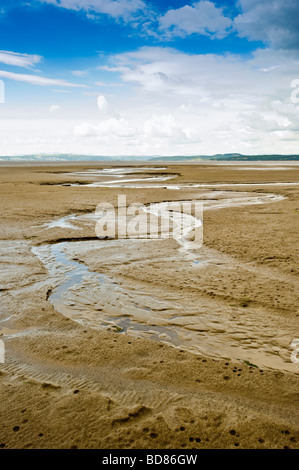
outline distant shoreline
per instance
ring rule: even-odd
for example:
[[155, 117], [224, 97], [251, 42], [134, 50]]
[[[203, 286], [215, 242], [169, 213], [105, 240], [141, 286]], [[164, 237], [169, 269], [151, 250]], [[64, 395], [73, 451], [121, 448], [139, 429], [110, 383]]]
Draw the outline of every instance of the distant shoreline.
[[163, 164], [172, 165], [216, 165], [214, 166], [227, 165], [250, 166], [251, 164], [269, 166], [279, 163], [282, 165], [299, 165], [299, 155], [297, 159], [289, 159], [263, 160], [259, 159], [245, 160], [222, 159], [217, 160], [215, 159], [207, 160], [162, 160], [111, 160], [66, 160], [37, 160], [15, 159], [0, 160], [0, 167], [27, 166], [52, 166], [87, 165], [132, 166], [144, 166], [145, 164], [155, 166]]
[[22, 163], [27, 164], [67, 164], [71, 163], [82, 164], [90, 163], [127, 164], [141, 164], [145, 162], [150, 162], [154, 164], [159, 163], [182, 163], [186, 164], [225, 163], [229, 163], [248, 164], [252, 162], [257, 162], [270, 164], [273, 162], [293, 163], [299, 160], [299, 155], [282, 155], [278, 154], [256, 155], [246, 155], [235, 153], [230, 153], [226, 154], [183, 156], [124, 156], [119, 156], [115, 157], [107, 156], [79, 155], [62, 154], [58, 155], [38, 155], [4, 156], [0, 157], [0, 165], [7, 164], [18, 164]]

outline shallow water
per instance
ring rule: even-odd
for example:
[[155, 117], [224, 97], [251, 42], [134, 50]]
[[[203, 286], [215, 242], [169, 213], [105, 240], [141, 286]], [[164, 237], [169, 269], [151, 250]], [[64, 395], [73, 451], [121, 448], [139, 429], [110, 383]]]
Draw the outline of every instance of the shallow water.
[[[75, 176], [92, 177], [95, 181], [100, 177], [107, 177], [107, 174], [115, 179], [104, 181], [96, 181], [78, 184], [76, 183], [70, 185], [82, 188], [87, 187], [110, 187], [119, 188], [142, 189], [150, 189], [154, 188], [159, 189], [165, 189], [174, 190], [198, 188], [213, 188], [246, 187], [261, 187], [274, 186], [278, 187], [289, 186], [295, 186], [299, 185], [299, 182], [276, 182], [272, 183], [268, 182], [264, 183], [204, 183], [170, 184], [158, 185], [159, 182], [175, 179], [176, 175], [147, 176], [140, 178], [135, 178], [133, 177], [125, 180], [121, 179], [128, 175], [133, 175], [136, 173], [145, 172], [148, 170], [166, 170], [166, 168], [150, 168], [145, 167], [136, 169], [124, 168], [112, 168], [100, 170], [89, 170], [85, 172], [81, 172], [65, 173], [69, 176]], [[261, 168], [235, 168], [233, 169], [264, 170], [269, 170], [269, 167]], [[272, 169], [282, 170], [290, 168], [286, 167], [274, 168]], [[135, 182], [143, 182], [140, 185]]]
[[[170, 343], [178, 347], [182, 342], [177, 335], [176, 331], [161, 325], [154, 324], [159, 318], [159, 311], [168, 311], [172, 316], [176, 311], [178, 307], [172, 302], [149, 295], [145, 292], [132, 289], [124, 288], [115, 281], [105, 274], [91, 272], [86, 265], [73, 260], [66, 253], [66, 248], [71, 251], [79, 249], [82, 244], [86, 247], [91, 242], [63, 242], [58, 244], [32, 248], [33, 253], [43, 262], [53, 279], [55, 286], [49, 300], [57, 311], [85, 326], [96, 328], [105, 328], [116, 331], [122, 331], [148, 337]], [[98, 240], [97, 249], [104, 249], [112, 243]], [[121, 243], [127, 243], [127, 239]]]
[[[137, 182], [157, 182], [166, 181], [173, 178], [173, 175], [167, 176], [163, 175], [157, 176], [146, 176], [138, 178], [130, 177], [132, 175], [140, 173], [144, 173], [147, 171], [161, 171], [167, 169], [163, 167], [152, 168], [144, 167], [139, 168], [109, 168], [100, 170], [96, 170], [92, 169], [82, 172], [65, 173], [69, 176], [74, 176], [89, 177], [93, 179], [93, 181], [82, 184], [75, 183], [70, 185], [73, 186], [98, 187], [108, 187], [112, 186], [123, 187], [124, 183], [133, 184]], [[107, 178], [107, 176], [111, 176], [115, 179], [101, 181], [101, 178], [98, 182], [98, 179], [103, 177]], [[128, 175], [130, 179], [122, 179]]]
[[[269, 330], [268, 319], [255, 318], [254, 312], [248, 333], [248, 325], [236, 322], [234, 318], [215, 303], [200, 298], [191, 300], [181, 292], [176, 297], [169, 293], [156, 293], [136, 287], [128, 286], [104, 273], [92, 272], [83, 262], [79, 261], [81, 252], [97, 249], [99, 259], [105, 255], [105, 251], [113, 249], [113, 255], [110, 259], [111, 266], [118, 259], [121, 263], [123, 249], [129, 249], [133, 254], [140, 246], [146, 256], [146, 244], [153, 240], [125, 239], [73, 242], [72, 241], [32, 248], [33, 253], [40, 259], [47, 269], [52, 281], [52, 292], [48, 299], [57, 311], [85, 326], [127, 333], [161, 342], [196, 353], [228, 358], [236, 357], [254, 361], [257, 357], [264, 366], [273, 365], [273, 351], [269, 353], [260, 332], [262, 328], [261, 321]], [[178, 249], [168, 262], [174, 261], [183, 263], [189, 263], [190, 269], [200, 269], [207, 263], [215, 262], [209, 250], [191, 250], [188, 238], [191, 232], [202, 227], [202, 220], [190, 214], [183, 216], [174, 209], [185, 201], [166, 201], [161, 203], [151, 204], [143, 209], [147, 212], [162, 217], [170, 216], [173, 223], [172, 237], [177, 241]], [[221, 209], [227, 207], [269, 203], [285, 199], [279, 195], [224, 191], [215, 191], [199, 194], [206, 210]], [[40, 226], [46, 230], [55, 227], [80, 230], [87, 224], [94, 223], [98, 216], [94, 213], [80, 215], [73, 214]], [[281, 358], [277, 357], [274, 361], [279, 369], [285, 367]], [[191, 187], [208, 186], [230, 186], [226, 185], [195, 185]], [[277, 334], [273, 326], [273, 338]], [[185, 187], [177, 185], [178, 189]]]

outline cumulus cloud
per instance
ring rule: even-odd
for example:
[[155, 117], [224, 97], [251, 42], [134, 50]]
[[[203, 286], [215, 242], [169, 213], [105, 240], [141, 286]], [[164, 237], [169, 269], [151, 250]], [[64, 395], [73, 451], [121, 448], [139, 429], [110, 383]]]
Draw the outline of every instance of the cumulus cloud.
[[[288, 142], [295, 146], [299, 112], [291, 101], [293, 79], [299, 69], [299, 59], [295, 52], [286, 54], [282, 51], [271, 49], [261, 49], [245, 57], [241, 55], [229, 54], [222, 56], [215, 54], [187, 54], [173, 48], [151, 47], [144, 47], [137, 50], [112, 56], [105, 70], [118, 71], [123, 82], [135, 87], [135, 104], [139, 100], [145, 111], [139, 113], [144, 120], [139, 132], [140, 140], [150, 145], [150, 140], [154, 147], [161, 146], [163, 142], [171, 146], [184, 145], [185, 152], [192, 147], [196, 153], [201, 151], [208, 153], [227, 151], [247, 151], [251, 149], [261, 152], [260, 144], [265, 152], [277, 151], [280, 142], [288, 135]], [[285, 147], [280, 147], [282, 154], [286, 152]]]
[[176, 139], [179, 138], [184, 137], [188, 138], [187, 132], [178, 124], [174, 116], [170, 114], [160, 116], [154, 115], [149, 119], [144, 122], [143, 128], [143, 132], [145, 136], [149, 137], [168, 138], [172, 138]]
[[26, 68], [31, 68], [42, 60], [42, 57], [38, 55], [23, 54], [9, 51], [0, 51], [0, 63], [2, 63], [8, 65]]
[[239, 0], [235, 3], [240, 12], [233, 18], [229, 17], [225, 12], [224, 8], [218, 6], [211, 1], [205, 0], [200, 0], [190, 5], [186, 4], [180, 8], [174, 9], [170, 9], [163, 15], [159, 19], [159, 29], [165, 38], [182, 37], [193, 34], [205, 35], [214, 38], [221, 39], [236, 31], [239, 36], [250, 40], [263, 42], [276, 49], [294, 49], [298, 51], [299, 47], [299, 30], [298, 26], [299, 8], [299, 0]]
[[198, 131], [192, 133], [192, 129], [187, 128], [185, 124], [179, 123], [175, 117], [171, 114], [163, 115], [157, 115], [153, 114], [147, 118], [139, 115], [134, 115], [116, 118], [114, 117], [95, 122], [84, 122], [77, 124], [74, 128], [73, 132], [77, 145], [84, 145], [82, 141], [88, 141], [88, 148], [97, 148], [99, 152], [108, 155], [146, 155], [176, 153], [182, 153], [186, 152], [186, 146], [200, 141]]
[[135, 136], [138, 132], [137, 128], [128, 121], [124, 119], [109, 118], [109, 119], [96, 123], [92, 123], [86, 122], [78, 124], [74, 129], [74, 135], [77, 137], [93, 137], [113, 139], [115, 138], [126, 138]]
[[[299, 44], [299, 31], [298, 27], [299, 5], [298, 0], [236, 0], [235, 5], [239, 12], [220, 6], [220, 2], [205, 0], [190, 2], [182, 2], [181, 8], [170, 8], [160, 16], [154, 4], [143, 0], [35, 0], [43, 4], [51, 5], [58, 8], [82, 12], [89, 18], [97, 21], [101, 15], [106, 15], [118, 21], [130, 22], [130, 26], [143, 35], [147, 34], [158, 39], [171, 39], [175, 37], [185, 37], [192, 34], [204, 35], [214, 39], [221, 39], [232, 33], [237, 33], [241, 37], [264, 42], [275, 48], [294, 49], [298, 50]], [[233, 19], [232, 12], [236, 15]]]
[[201, 107], [220, 107], [240, 109], [244, 107], [251, 108], [262, 106], [267, 102], [284, 97], [289, 100], [291, 92], [290, 86], [299, 69], [299, 58], [294, 54], [285, 54], [281, 51], [266, 49], [259, 50], [246, 57], [234, 54], [219, 55], [215, 54], [189, 54], [181, 52], [173, 48], [151, 47], [143, 47], [133, 52], [125, 53], [111, 57], [112, 70], [117, 68], [124, 83], [135, 85], [137, 91], [148, 97], [152, 101], [156, 99], [169, 105], [177, 100], [184, 99], [180, 104], [185, 104], [186, 99], [192, 100], [194, 105]]
[[145, 47], [133, 52], [120, 54], [111, 59], [121, 71], [121, 77], [124, 82], [134, 84], [147, 94], [158, 97], [162, 100], [173, 95], [177, 97], [190, 97], [197, 99], [199, 103], [207, 102], [217, 104], [220, 100], [241, 100], [243, 95], [246, 101], [249, 93], [254, 92], [255, 96], [263, 95], [269, 85], [257, 90], [256, 80], [262, 83], [268, 82], [269, 77], [255, 70], [256, 66], [245, 61], [240, 57], [232, 55], [222, 56], [214, 54], [187, 54], [171, 48], [151, 47]]
[[290, 123], [287, 118], [274, 113], [264, 113], [254, 112], [252, 113], [240, 113], [239, 117], [245, 128], [252, 131], [257, 131], [261, 133], [267, 133], [286, 130]]
[[186, 5], [180, 8], [168, 10], [159, 20], [159, 26], [161, 31], [165, 32], [166, 36], [170, 37], [177, 36], [183, 37], [195, 33], [220, 39], [228, 35], [233, 23], [231, 19], [225, 15], [222, 7], [218, 7], [209, 1], [201, 0], [191, 5]]
[[74, 129], [74, 134], [76, 138], [95, 138], [101, 141], [108, 142], [111, 144], [119, 142], [125, 143], [133, 140], [137, 143], [146, 142], [156, 144], [162, 140], [166, 140], [174, 142], [188, 140], [191, 133], [189, 129], [178, 123], [176, 119], [172, 114], [162, 115], [153, 114], [149, 118], [137, 116], [125, 117], [107, 116], [108, 104], [106, 98], [101, 94], [97, 101], [99, 110], [104, 113], [99, 121], [94, 122], [82, 122], [76, 125]]
[[85, 87], [85, 85], [71, 83], [62, 79], [52, 79], [40, 76], [35, 75], [23, 74], [14, 73], [0, 70], [0, 77], [16, 81], [28, 83], [33, 85], [46, 86], [50, 86], [71, 87], [69, 88], [76, 87]]
[[298, 0], [243, 0], [239, 0], [239, 4], [242, 12], [235, 18], [234, 23], [237, 30], [240, 36], [248, 38], [252, 40], [257, 40], [269, 43], [272, 47], [288, 49], [299, 49], [299, 30], [298, 26], [299, 10], [299, 4]]

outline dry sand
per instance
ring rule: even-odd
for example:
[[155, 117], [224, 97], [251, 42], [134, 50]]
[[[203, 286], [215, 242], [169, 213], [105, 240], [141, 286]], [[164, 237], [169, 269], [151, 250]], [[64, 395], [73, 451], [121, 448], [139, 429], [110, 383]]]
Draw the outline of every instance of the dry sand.
[[[83, 263], [92, 271], [106, 274], [123, 289], [127, 298], [132, 291], [178, 303], [181, 309], [175, 319], [158, 309], [155, 324], [162, 327], [169, 325], [190, 338], [174, 347], [161, 339], [157, 341], [111, 328], [92, 328], [84, 320], [87, 316], [84, 309], [98, 301], [110, 301], [94, 289], [91, 297], [72, 292], [83, 320], [69, 318], [56, 311], [49, 299], [54, 286], [52, 276], [30, 249], [63, 240], [95, 238], [94, 224], [78, 230], [55, 227], [48, 230], [41, 225], [74, 213], [83, 214], [93, 211], [99, 202], [117, 203], [117, 194], [126, 194], [128, 204], [137, 201], [142, 203], [196, 199], [202, 190], [194, 188], [177, 191], [165, 189], [121, 189], [63, 186], [58, 183], [87, 182], [89, 178], [68, 176], [64, 173], [106, 166], [85, 163], [80, 165], [0, 165], [1, 212], [0, 271], [0, 333], [6, 349], [5, 364], [0, 364], [0, 448], [99, 448], [103, 449], [156, 448], [299, 448], [299, 364], [291, 363], [292, 341], [298, 337], [298, 240], [299, 186], [274, 184], [299, 182], [299, 167], [294, 165], [284, 170], [239, 169], [242, 165], [189, 165], [167, 164], [167, 169], [159, 172], [175, 176], [166, 183], [224, 183], [223, 190], [280, 195], [286, 197], [279, 202], [206, 211], [204, 215], [204, 244], [200, 255], [210, 262], [195, 264], [180, 253], [174, 240], [142, 242], [132, 250], [127, 242], [120, 253], [113, 246], [101, 256], [95, 244], [86, 249], [68, 249], [69, 255]], [[231, 183], [256, 183], [249, 186], [231, 187]]]

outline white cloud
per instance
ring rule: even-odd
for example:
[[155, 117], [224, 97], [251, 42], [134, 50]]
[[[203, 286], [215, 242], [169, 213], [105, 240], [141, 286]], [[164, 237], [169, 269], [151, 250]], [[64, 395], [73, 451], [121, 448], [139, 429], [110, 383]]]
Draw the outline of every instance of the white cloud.
[[0, 51], [0, 63], [3, 63], [7, 65], [22, 67], [27, 68], [31, 68], [42, 60], [42, 57], [38, 55], [23, 54], [9, 51]]
[[78, 124], [74, 127], [74, 134], [77, 150], [80, 146], [85, 149], [94, 149], [96, 154], [113, 155], [140, 155], [169, 154], [184, 153], [194, 141], [196, 146], [200, 142], [198, 132], [192, 142], [190, 138], [192, 131], [181, 126], [172, 115], [159, 116], [153, 115], [149, 119], [143, 120], [136, 116], [131, 116], [131, 118], [111, 118], [97, 122], [85, 122]]
[[21, 74], [14, 73], [0, 70], [0, 77], [16, 81], [28, 83], [33, 85], [46, 86], [50, 86], [73, 87], [85, 87], [85, 85], [71, 83], [61, 79], [52, 79], [35, 75]]
[[168, 10], [159, 20], [160, 30], [165, 32], [168, 37], [178, 36], [183, 37], [195, 33], [212, 37], [213, 38], [222, 38], [228, 35], [233, 23], [231, 19], [224, 15], [223, 8], [215, 6], [213, 2], [201, 0], [191, 5], [186, 5], [180, 8]]
[[247, 130], [262, 133], [267, 133], [286, 130], [290, 123], [290, 121], [284, 117], [274, 113], [266, 113], [254, 112], [252, 113], [240, 113], [239, 117], [242, 123]]
[[112, 145], [120, 142], [125, 143], [132, 140], [136, 143], [147, 142], [154, 145], [165, 139], [172, 142], [185, 141], [189, 139], [190, 130], [179, 124], [173, 115], [169, 114], [165, 115], [160, 115], [152, 114], [149, 118], [132, 115], [129, 117], [113, 116], [111, 117], [107, 116], [108, 106], [106, 98], [101, 94], [97, 101], [99, 110], [103, 112], [100, 121], [83, 122], [75, 126], [74, 131], [74, 136], [82, 138], [96, 138], [103, 142], [108, 142]]
[[[231, 109], [256, 108], [277, 99], [290, 97], [290, 83], [298, 73], [299, 67], [299, 58], [294, 54], [285, 54], [281, 51], [274, 51], [269, 49], [258, 50], [250, 56], [244, 57], [240, 55], [228, 54], [224, 56], [215, 54], [187, 54], [172, 48], [152, 47], [144, 47], [132, 52], [124, 53], [111, 57], [112, 70], [117, 68], [124, 83], [135, 85], [138, 96], [148, 97], [151, 102], [155, 100], [165, 103], [169, 106], [177, 100], [184, 100], [178, 104], [185, 104], [186, 99], [193, 100], [193, 105], [202, 108], [217, 108], [224, 106], [226, 110]], [[264, 67], [268, 69], [268, 73], [263, 72]]]
[[109, 119], [96, 123], [91, 123], [87, 122], [77, 125], [74, 129], [74, 135], [78, 137], [93, 137], [106, 138], [109, 140], [117, 138], [126, 138], [135, 136], [138, 132], [137, 128], [128, 121], [124, 119], [109, 118]]
[[116, 66], [121, 72], [121, 77], [124, 82], [134, 84], [149, 95], [158, 97], [162, 100], [173, 95], [185, 97], [194, 97], [200, 100], [219, 102], [220, 99], [234, 100], [239, 92], [239, 100], [242, 94], [248, 95], [248, 87], [256, 92], [256, 85], [252, 82], [259, 77], [258, 73], [238, 56], [229, 55], [225, 57], [212, 54], [186, 54], [171, 48], [151, 47], [145, 47], [133, 52], [116, 55], [112, 59]]
[[143, 126], [143, 132], [145, 137], [164, 138], [168, 138], [177, 139], [183, 137], [188, 138], [186, 132], [177, 122], [174, 116], [170, 114], [166, 115], [159, 116], [153, 115], [150, 119], [146, 120]]
[[100, 14], [106, 14], [114, 18], [120, 18], [127, 20], [139, 11], [144, 10], [147, 8], [146, 4], [141, 0], [39, 0], [40, 2], [50, 4], [62, 8], [78, 11], [84, 11], [90, 19], [95, 19], [98, 17], [93, 13]]

